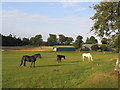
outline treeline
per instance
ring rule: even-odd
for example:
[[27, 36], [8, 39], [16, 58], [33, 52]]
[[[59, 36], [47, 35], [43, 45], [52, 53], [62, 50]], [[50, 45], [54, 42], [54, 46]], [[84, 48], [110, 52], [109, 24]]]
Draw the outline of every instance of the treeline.
[[[53, 34], [49, 34], [49, 36], [47, 40], [48, 41], [43, 41], [42, 36], [41, 34], [36, 35], [35, 37], [31, 37], [29, 40], [29, 38], [25, 38], [25, 37], [21, 39], [22, 38], [17, 38], [14, 36], [10, 34], [11, 35], [5, 36], [0, 34], [0, 36], [2, 39], [1, 38], [2, 42], [2, 46], [23, 46], [27, 45], [40, 46], [47, 46], [62, 45], [72, 45], [76, 47], [74, 48], [79, 48], [81, 47], [83, 43], [90, 44], [94, 44], [98, 43], [98, 40], [94, 38], [96, 37], [92, 36], [89, 38], [88, 37], [84, 43], [83, 41], [83, 37], [80, 35], [77, 36], [75, 42], [74, 39], [71, 37], [67, 37], [62, 34], [59, 34], [59, 38], [57, 38], [57, 35]], [[103, 43], [107, 43], [106, 40], [103, 40]]]

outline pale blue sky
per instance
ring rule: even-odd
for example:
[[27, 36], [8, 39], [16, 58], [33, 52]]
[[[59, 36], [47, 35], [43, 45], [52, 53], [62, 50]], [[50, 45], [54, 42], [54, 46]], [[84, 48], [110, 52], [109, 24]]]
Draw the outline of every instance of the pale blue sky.
[[93, 4], [97, 4], [97, 2], [57, 2], [15, 2], [4, 2], [6, 3], [2, 3], [2, 33], [3, 35], [7, 35], [11, 34], [16, 36], [17, 37], [21, 37], [21, 38], [25, 37], [29, 38], [34, 36], [37, 34], [41, 34], [43, 38], [43, 40], [47, 40], [49, 33], [59, 35], [59, 34], [63, 34], [66, 36], [70, 36], [74, 38], [74, 41], [78, 35], [82, 35], [85, 41], [87, 37], [91, 37], [89, 36], [94, 35], [93, 33], [89, 33], [90, 29], [93, 24], [93, 21], [89, 19], [94, 15], [95, 11], [91, 8], [89, 8], [89, 6], [93, 6]]

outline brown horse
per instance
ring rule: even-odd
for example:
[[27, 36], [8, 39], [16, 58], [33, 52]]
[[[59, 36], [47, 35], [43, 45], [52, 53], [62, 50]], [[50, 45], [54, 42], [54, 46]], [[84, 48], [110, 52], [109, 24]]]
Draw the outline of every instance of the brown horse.
[[34, 68], [35, 66], [35, 62], [37, 57], [41, 58], [41, 55], [40, 54], [36, 54], [31, 56], [26, 55], [22, 57], [21, 63], [20, 66], [23, 64], [23, 59], [24, 61], [24, 66], [26, 66], [26, 61], [31, 62], [31, 68], [33, 63], [34, 63]]

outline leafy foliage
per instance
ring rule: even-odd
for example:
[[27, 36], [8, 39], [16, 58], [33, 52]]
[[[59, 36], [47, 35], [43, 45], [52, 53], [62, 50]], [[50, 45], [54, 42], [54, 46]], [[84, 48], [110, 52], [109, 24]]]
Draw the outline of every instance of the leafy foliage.
[[72, 37], [66, 37], [66, 40], [65, 45], [70, 45], [72, 43], [73, 39]]
[[98, 43], [97, 38], [96, 40], [94, 36], [91, 36], [89, 40], [88, 36], [85, 43], [88, 44], [94, 44]]
[[107, 51], [107, 45], [102, 45], [100, 46], [102, 51]]
[[96, 12], [92, 18], [91, 16], [92, 21], [93, 19], [95, 23], [94, 24], [92, 28], [91, 27], [91, 31], [95, 31], [95, 34], [98, 34], [96, 35], [102, 37], [105, 36], [109, 36], [118, 30], [119, 27], [120, 29], [120, 20], [119, 16], [120, 17], [118, 13], [119, 13], [118, 11], [120, 8], [120, 6], [118, 9], [118, 2], [100, 2], [100, 4], [98, 4], [93, 7]]
[[36, 35], [36, 36], [31, 38], [30, 40], [32, 45], [39, 46], [41, 45], [43, 40], [42, 39], [42, 35], [38, 34], [40, 35]]
[[101, 40], [102, 44], [108, 44], [108, 39], [106, 38], [104, 38]]
[[82, 47], [83, 39], [82, 41], [83, 37], [80, 35], [78, 35], [75, 42], [73, 44], [74, 47], [77, 48], [77, 49]]
[[63, 34], [59, 34], [59, 44], [64, 44], [65, 40], [65, 36]]
[[95, 45], [91, 46], [91, 48], [93, 51], [97, 51], [99, 49], [98, 46], [99, 45]]
[[49, 38], [47, 39], [48, 45], [52, 46], [57, 44], [57, 39], [55, 34], [49, 34]]

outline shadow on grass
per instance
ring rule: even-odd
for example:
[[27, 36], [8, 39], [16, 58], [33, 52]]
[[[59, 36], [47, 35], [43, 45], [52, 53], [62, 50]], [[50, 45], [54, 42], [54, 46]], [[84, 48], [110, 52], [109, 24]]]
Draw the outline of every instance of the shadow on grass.
[[43, 67], [55, 67], [68, 65], [75, 65], [73, 64], [62, 64], [60, 65], [47, 65], [35, 66], [36, 68]]
[[72, 62], [68, 62], [70, 63], [81, 62], [83, 61], [70, 61]]

